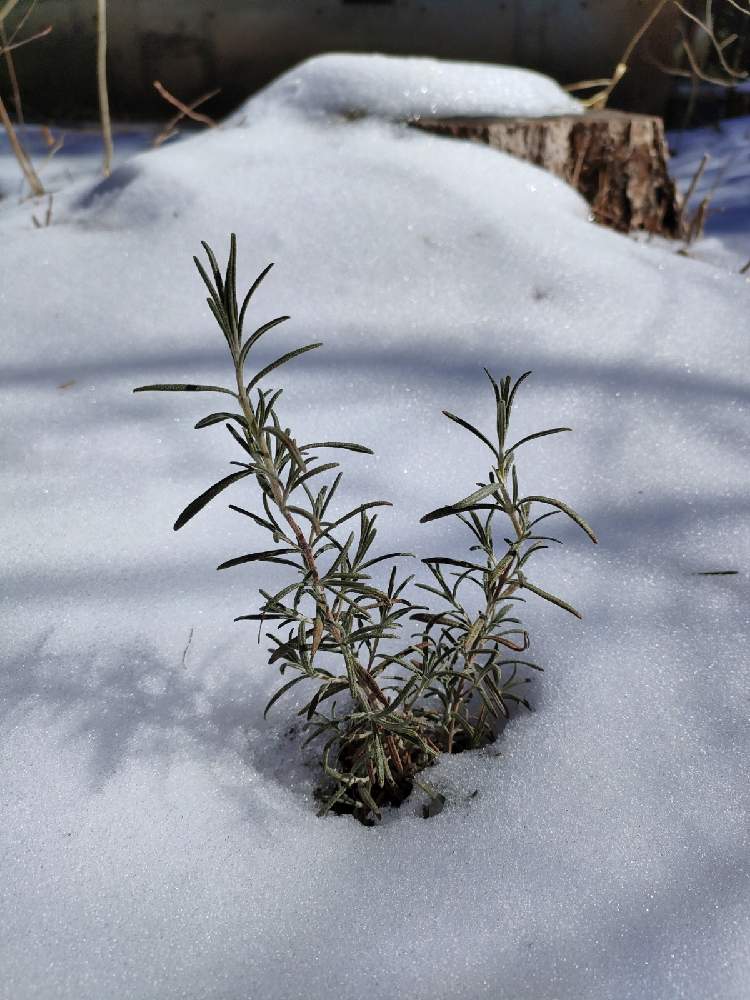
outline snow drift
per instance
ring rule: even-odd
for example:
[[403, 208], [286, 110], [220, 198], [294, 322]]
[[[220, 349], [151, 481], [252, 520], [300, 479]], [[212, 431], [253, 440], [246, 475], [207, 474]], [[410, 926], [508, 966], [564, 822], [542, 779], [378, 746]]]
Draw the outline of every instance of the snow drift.
[[[278, 83], [247, 105], [231, 125], [129, 160], [106, 182], [79, 181], [56, 193], [54, 225], [33, 230], [28, 203], [2, 205], [3, 259], [3, 665], [0, 677], [0, 994], [9, 998], [393, 998], [674, 998], [742, 1000], [750, 977], [748, 855], [747, 574], [747, 324], [750, 290], [737, 276], [595, 227], [577, 194], [537, 169], [484, 148], [426, 135], [380, 120], [308, 115]], [[221, 428], [193, 432], [201, 400], [132, 396], [132, 386], [171, 378], [212, 382], [226, 371], [223, 349], [190, 259], [202, 239], [225, 248], [230, 230], [239, 234], [240, 280], [247, 285], [270, 259], [278, 264], [253, 303], [258, 322], [291, 312], [269, 353], [321, 338], [327, 346], [283, 375], [288, 423], [328, 437], [340, 432], [375, 448], [378, 457], [347, 462], [342, 503], [382, 495], [396, 503], [380, 525], [387, 547], [425, 554], [463, 542], [418, 517], [472, 485], [484, 463], [480, 446], [439, 416], [444, 406], [481, 425], [491, 412], [482, 371], [536, 373], [518, 406], [517, 434], [551, 423], [575, 428], [563, 441], [531, 445], [520, 468], [528, 485], [566, 497], [595, 526], [601, 546], [591, 553], [571, 530], [565, 550], [540, 563], [542, 585], [569, 598], [586, 615], [583, 624], [537, 602], [525, 611], [536, 659], [547, 671], [531, 692], [535, 714], [515, 719], [490, 751], [444, 759], [429, 777], [449, 798], [445, 812], [425, 823], [411, 800], [370, 831], [345, 818], [315, 819], [314, 774], [301, 754], [293, 700], [279, 703], [265, 723], [261, 711], [277, 680], [254, 634], [231, 619], [252, 609], [261, 579], [248, 568], [216, 575], [213, 566], [256, 540], [231, 512], [207, 509], [177, 536], [170, 526], [186, 502], [223, 474], [233, 445]], [[311, 108], [367, 107], [425, 109], [412, 61], [341, 59], [301, 70]], [[484, 70], [469, 89], [464, 68], [434, 67], [459, 113], [500, 106], [529, 113], [526, 85], [513, 70]], [[732, 569], [740, 576], [696, 575]]]

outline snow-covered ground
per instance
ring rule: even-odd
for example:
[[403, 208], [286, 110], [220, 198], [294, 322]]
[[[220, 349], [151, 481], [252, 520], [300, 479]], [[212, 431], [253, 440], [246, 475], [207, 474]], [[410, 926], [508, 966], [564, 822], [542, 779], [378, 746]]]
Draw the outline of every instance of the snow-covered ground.
[[[358, 78], [379, 94], [376, 116], [330, 114], [331, 84], [354, 64], [307, 64], [301, 105], [279, 83], [247, 104], [229, 125], [122, 161], [108, 180], [73, 179], [56, 190], [52, 225], [35, 229], [42, 207], [8, 196], [0, 205], [2, 244], [2, 672], [0, 676], [0, 997], [11, 999], [191, 998], [491, 1000], [744, 1000], [750, 991], [747, 636], [748, 614], [748, 282], [736, 273], [750, 235], [747, 121], [729, 126], [738, 199], [722, 196], [722, 267], [595, 227], [581, 198], [552, 176], [488, 149], [410, 130], [386, 120], [413, 101], [413, 65], [363, 60]], [[483, 364], [499, 375], [535, 370], [515, 414], [517, 434], [567, 423], [576, 433], [530, 445], [520, 467], [527, 490], [565, 498], [592, 523], [601, 541], [596, 550], [574, 528], [540, 566], [539, 581], [583, 610], [583, 623], [537, 601], [525, 607], [534, 658], [547, 668], [530, 693], [537, 711], [513, 720], [492, 750], [443, 759], [428, 778], [448, 799], [444, 812], [424, 822], [415, 797], [370, 830], [345, 817], [315, 817], [310, 753], [299, 755], [293, 697], [261, 716], [277, 678], [253, 629], [231, 619], [256, 609], [256, 590], [269, 579], [246, 567], [218, 574], [213, 567], [262, 539], [219, 503], [174, 535], [174, 516], [237, 457], [223, 429], [191, 430], [207, 410], [200, 396], [132, 395], [131, 387], [156, 380], [215, 381], [227, 377], [225, 353], [190, 258], [205, 238], [224, 256], [230, 230], [238, 233], [242, 284], [273, 259], [275, 268], [253, 302], [257, 323], [287, 311], [294, 319], [268, 336], [262, 359], [318, 338], [326, 347], [284, 369], [284, 413], [300, 435], [350, 438], [374, 446], [377, 457], [349, 456], [341, 504], [385, 496], [396, 506], [380, 518], [383, 550], [463, 552], [463, 536], [440, 521], [420, 527], [421, 514], [470, 491], [485, 466], [479, 445], [439, 415], [444, 407], [485, 425], [492, 417]], [[547, 111], [564, 94], [499, 69], [486, 80], [504, 109]], [[480, 84], [460, 66], [431, 75], [429, 101], [458, 114], [476, 107], [465, 95]], [[238, 488], [228, 502], [252, 504], [254, 494]], [[676, 167], [701, 153], [697, 139]]]
[[697, 209], [703, 199], [708, 199], [708, 212], [705, 238], [695, 247], [695, 256], [731, 267], [736, 263], [741, 266], [750, 261], [750, 117], [741, 117], [723, 121], [716, 127], [699, 128], [670, 134], [670, 145], [673, 152], [672, 171], [682, 191], [687, 192], [704, 156], [708, 156], [703, 173], [695, 187], [687, 210], [689, 214]]

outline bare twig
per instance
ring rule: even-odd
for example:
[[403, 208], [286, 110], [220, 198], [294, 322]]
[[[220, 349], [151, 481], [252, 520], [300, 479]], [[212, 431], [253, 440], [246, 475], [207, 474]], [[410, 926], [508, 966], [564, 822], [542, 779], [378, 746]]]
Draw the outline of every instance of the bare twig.
[[36, 4], [37, 0], [32, 0], [27, 10], [9, 38], [6, 33], [4, 18], [0, 16], [0, 41], [2, 45], [0, 50], [5, 57], [8, 74], [11, 86], [17, 123], [21, 126], [25, 125], [20, 91], [12, 51], [50, 33], [52, 29], [51, 25], [34, 35], [15, 44], [16, 38]]
[[47, 145], [47, 153], [41, 165], [43, 169], [64, 146], [65, 138], [65, 133], [61, 133], [57, 140], [47, 126], [41, 126], [42, 135]]
[[744, 266], [740, 269], [739, 273], [743, 275], [749, 272], [750, 272], [750, 258]]
[[15, 156], [28, 183], [34, 196], [41, 196], [45, 194], [45, 190], [37, 174], [16, 133], [4, 103], [0, 97], [0, 121], [5, 129]]
[[14, 8], [20, 0], [8, 0], [0, 9], [0, 21], [3, 21]]
[[614, 89], [627, 72], [629, 68], [629, 62], [638, 44], [661, 12], [673, 0], [660, 0], [658, 2], [632, 37], [625, 49], [611, 77], [607, 82], [605, 87], [583, 103], [593, 109], [603, 109], [607, 104]]
[[[185, 117], [195, 118], [193, 113], [198, 106], [220, 93], [220, 87], [202, 95], [194, 101], [187, 105], [188, 111], [181, 110], [171, 119], [167, 123], [162, 130], [154, 139], [152, 144], [156, 147], [162, 144], [174, 134], [176, 125]], [[156, 80], [154, 85], [158, 92], [167, 99], [170, 103], [175, 104], [176, 99], [169, 100], [165, 95], [165, 88]]]
[[4, 22], [0, 19], [0, 40], [2, 43], [2, 50], [4, 54], [9, 78], [11, 86], [17, 122], [22, 126], [24, 125], [23, 111], [19, 87], [14, 62], [12, 55], [12, 48], [9, 43], [5, 30]]
[[711, 199], [710, 197], [703, 197], [691, 219], [686, 239], [688, 246], [703, 235], [705, 224], [708, 214], [708, 210]]
[[570, 181], [571, 186], [578, 189], [579, 182], [582, 169], [585, 159], [588, 154], [592, 141], [593, 133], [589, 133], [578, 154], [574, 169]]
[[611, 81], [611, 77], [599, 78], [580, 81], [570, 84], [564, 85], [563, 89], [568, 92], [573, 92], [581, 90], [591, 89], [595, 87], [602, 87], [607, 86]]
[[724, 46], [720, 44], [715, 35], [713, 28], [710, 3], [707, 4], [707, 18], [705, 22], [692, 13], [678, 0], [672, 0], [676, 8], [687, 18], [698, 26], [705, 34], [711, 43], [713, 49], [716, 53], [723, 69], [730, 78], [739, 79], [743, 79], [747, 77], [747, 72], [738, 72], [732, 69], [727, 62], [723, 52]]
[[9, 41], [13, 43], [32, 13], [37, 4], [38, 0], [31, 0], [31, 1], [27, 9], [17, 24], [10, 37]]
[[53, 199], [53, 195], [51, 192], [48, 196], [47, 207], [42, 222], [39, 221], [36, 216], [32, 214], [32, 221], [36, 229], [49, 227], [52, 221]]
[[679, 227], [682, 229], [685, 214], [688, 204], [694, 193], [702, 177], [710, 158], [709, 153], [704, 153], [699, 166], [695, 172], [683, 200], [679, 215]]
[[[748, 74], [731, 66], [725, 53], [738, 38], [737, 34], [733, 34], [722, 40], [717, 37], [714, 26], [713, 0], [706, 0], [704, 20], [686, 7], [682, 0], [658, 0], [653, 9], [632, 37], [609, 79], [595, 79], [577, 82], [566, 87], [569, 92], [603, 87], [582, 103], [588, 108], [599, 109], [606, 107], [613, 91], [629, 69], [629, 63], [635, 49], [661, 12], [670, 4], [685, 18], [693, 23], [705, 41], [709, 52], [714, 52], [722, 71], [726, 74], [725, 78], [710, 75], [702, 68], [681, 24], [680, 27], [681, 45], [690, 67], [689, 71], [676, 67], [667, 66], [652, 57], [650, 61], [667, 74], [702, 80], [723, 87], [728, 86], [739, 80], [746, 79]], [[750, 17], [750, 8], [744, 7], [735, 0], [724, 0], [736, 10]]]
[[103, 174], [107, 177], [111, 172], [113, 149], [111, 123], [107, 88], [106, 69], [106, 47], [107, 43], [106, 26], [106, 0], [97, 0], [97, 35], [98, 39], [97, 52], [97, 76], [101, 122], [104, 147]]
[[[18, 42], [14, 42], [10, 40], [6, 40], [4, 30], [1, 26], [3, 45], [0, 51], [4, 54], [9, 53], [45, 36], [49, 35], [53, 29], [51, 24], [45, 28], [34, 34]], [[0, 26], [3, 24], [0, 21]]]
[[195, 111], [194, 107], [219, 91], [215, 91], [198, 100], [192, 107], [185, 104], [169, 92], [160, 81], [156, 80], [153, 84], [154, 87], [161, 96], [180, 111], [180, 116], [176, 117], [176, 121], [180, 121], [180, 117], [185, 116], [197, 122], [203, 123], [210, 127], [217, 127], [217, 122], [206, 115]]
[[701, 67], [685, 32], [681, 26], [680, 30], [682, 46], [684, 52], [688, 60], [693, 78], [722, 87], [732, 82], [709, 74]]

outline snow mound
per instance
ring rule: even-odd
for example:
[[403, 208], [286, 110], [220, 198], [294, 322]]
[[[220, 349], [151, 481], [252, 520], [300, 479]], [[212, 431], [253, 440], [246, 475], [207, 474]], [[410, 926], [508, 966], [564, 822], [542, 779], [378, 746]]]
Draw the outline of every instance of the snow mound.
[[161, 164], [150, 158], [144, 160], [141, 154], [115, 168], [109, 176], [88, 186], [73, 205], [80, 225], [96, 225], [102, 227], [140, 228], [163, 224], [165, 214], [173, 218], [187, 209], [200, 194], [188, 177], [181, 180], [178, 171], [169, 169], [168, 161]]
[[239, 115], [248, 110], [291, 108], [308, 114], [318, 112], [343, 115], [368, 115], [398, 120], [428, 116], [539, 116], [580, 112], [582, 106], [550, 78], [536, 72], [515, 67], [446, 61], [420, 57], [399, 57], [340, 53], [311, 58], [284, 74], [247, 103]]
[[[94, 187], [86, 180], [56, 195], [52, 225], [35, 230], [29, 204], [0, 206], [3, 320], [0, 635], [0, 996], [5, 1000], [237, 1000], [242, 997], [368, 1000], [746, 1000], [750, 978], [750, 919], [747, 670], [748, 436], [747, 285], [741, 278], [589, 224], [586, 203], [559, 179], [487, 148], [429, 135], [382, 120], [283, 113], [274, 113], [143, 154]], [[230, 230], [239, 236], [238, 284], [244, 289], [271, 259], [278, 263], [253, 299], [248, 324], [292, 314], [254, 358], [258, 366], [305, 342], [324, 340], [327, 347], [279, 371], [282, 417], [310, 441], [345, 435], [377, 450], [346, 462], [338, 513], [375, 496], [395, 501], [381, 521], [380, 550], [466, 555], [464, 535], [419, 516], [467, 492], [486, 469], [481, 444], [439, 416], [444, 406], [486, 429], [494, 412], [483, 365], [499, 376], [534, 369], [513, 413], [516, 437], [559, 423], [576, 433], [530, 444], [520, 463], [522, 487], [567, 500], [591, 521], [601, 541], [595, 550], [570, 526], [564, 547], [540, 562], [539, 584], [581, 607], [583, 623], [540, 601], [523, 606], [535, 660], [547, 669], [530, 692], [535, 714], [514, 718], [493, 748], [442, 760], [427, 779], [449, 799], [443, 813], [424, 823], [418, 793], [371, 831], [342, 816], [318, 820], [293, 696], [262, 712], [279, 678], [256, 634], [231, 619], [257, 609], [256, 588], [287, 582], [250, 566], [217, 575], [217, 561], [263, 546], [267, 537], [217, 502], [176, 535], [170, 526], [185, 504], [224, 474], [237, 449], [222, 428], [191, 429], [212, 406], [203, 398], [131, 394], [134, 385], [172, 380], [226, 384], [227, 355], [190, 257], [205, 238], [224, 261]], [[404, 90], [403, 60], [376, 60], [391, 98]], [[226, 501], [254, 508], [258, 493], [238, 486]]]

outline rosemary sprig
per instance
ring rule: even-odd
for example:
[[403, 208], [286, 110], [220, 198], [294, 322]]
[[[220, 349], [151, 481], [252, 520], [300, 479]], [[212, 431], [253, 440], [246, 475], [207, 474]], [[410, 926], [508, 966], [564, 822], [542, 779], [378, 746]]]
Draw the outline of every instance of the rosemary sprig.
[[[513, 702], [530, 707], [518, 690], [527, 680], [525, 669], [541, 669], [523, 656], [530, 640], [516, 612], [526, 590], [579, 617], [572, 605], [532, 583], [526, 575], [530, 558], [557, 540], [539, 533], [539, 524], [551, 516], [565, 514], [596, 542], [586, 522], [564, 502], [545, 496], [521, 495], [515, 463], [517, 451], [531, 441], [569, 429], [558, 427], [528, 435], [509, 446], [507, 440], [514, 399], [528, 372], [512, 383], [509, 376], [498, 382], [487, 372], [495, 399], [495, 428], [489, 436], [453, 412], [444, 415], [480, 440], [493, 456], [488, 476], [470, 495], [424, 515], [422, 522], [455, 516], [469, 529], [473, 540], [466, 559], [438, 555], [423, 560], [433, 579], [415, 585], [438, 602], [438, 610], [411, 603], [406, 590], [413, 578], [400, 576], [394, 560], [411, 554], [394, 552], [373, 556], [378, 508], [391, 505], [387, 500], [369, 500], [336, 517], [331, 508], [342, 478], [337, 461], [323, 460], [318, 453], [341, 450], [373, 454], [361, 444], [337, 440], [301, 443], [283, 423], [277, 407], [283, 390], [268, 387], [267, 379], [287, 363], [322, 345], [314, 342], [286, 352], [253, 373], [249, 371], [257, 342], [290, 317], [279, 315], [246, 334], [245, 321], [253, 296], [273, 265], [266, 266], [239, 303], [236, 284], [237, 240], [232, 234], [227, 266], [223, 274], [209, 245], [203, 243], [209, 267], [193, 258], [208, 292], [207, 303], [225, 339], [234, 372], [231, 387], [180, 382], [141, 386], [135, 390], [221, 394], [223, 407], [197, 421], [196, 429], [223, 424], [240, 450], [242, 461], [185, 507], [173, 526], [178, 531], [225, 490], [251, 478], [260, 492], [253, 509], [230, 503], [230, 508], [270, 535], [270, 547], [232, 557], [218, 565], [220, 571], [253, 562], [289, 567], [290, 581], [275, 593], [260, 589], [260, 608], [235, 619], [268, 625], [269, 663], [277, 664], [283, 681], [266, 705], [266, 714], [284, 694], [304, 684], [307, 698], [299, 712], [308, 731], [306, 742], [321, 741], [322, 811], [350, 811], [367, 823], [378, 817], [384, 804], [401, 802], [419, 773], [441, 753], [479, 746], [494, 738], [497, 724]], [[480, 610], [469, 611], [463, 597], [467, 584], [481, 591]], [[498, 550], [493, 529], [502, 517], [511, 528]], [[384, 590], [374, 582], [371, 570], [390, 563]], [[406, 641], [401, 637], [408, 620], [419, 625], [418, 633]]]
[[[493, 457], [486, 483], [481, 481], [473, 494], [424, 515], [422, 523], [450, 516], [458, 518], [472, 534], [471, 561], [438, 556], [423, 560], [433, 577], [432, 585], [416, 584], [439, 599], [443, 607], [438, 613], [418, 611], [411, 618], [423, 626], [419, 644], [422, 654], [418, 670], [428, 681], [428, 697], [440, 707], [431, 713], [432, 725], [438, 727], [446, 750], [477, 746], [492, 739], [498, 720], [507, 716], [509, 702], [529, 707], [528, 700], [516, 692], [528, 679], [519, 675], [519, 668], [542, 669], [529, 660], [509, 657], [509, 653], [522, 654], [529, 648], [529, 636], [515, 612], [524, 589], [580, 618], [579, 612], [567, 602], [532, 583], [526, 575], [530, 558], [559, 540], [537, 532], [538, 524], [559, 512], [570, 518], [595, 542], [591, 528], [572, 508], [557, 499], [541, 496], [521, 496], [515, 462], [517, 451], [531, 441], [571, 430], [563, 426], [532, 433], [509, 446], [507, 440], [515, 393], [531, 372], [524, 373], [513, 385], [508, 375], [498, 383], [486, 369], [495, 400], [494, 440], [464, 419], [444, 410], [444, 415], [483, 442]], [[469, 583], [482, 592], [481, 611], [472, 614], [463, 603], [463, 593]], [[510, 523], [509, 537], [503, 537], [504, 549], [497, 551], [493, 530], [499, 516]], [[536, 504], [550, 509], [536, 516], [532, 513]]]
[[[343, 441], [299, 442], [279, 418], [278, 401], [283, 391], [264, 388], [267, 378], [282, 366], [321, 345], [314, 342], [283, 354], [254, 374], [247, 373], [253, 350], [260, 338], [289, 318], [281, 315], [246, 335], [243, 326], [252, 296], [271, 269], [266, 267], [239, 304], [236, 285], [236, 238], [232, 234], [227, 268], [223, 276], [211, 248], [203, 242], [210, 270], [193, 258], [209, 293], [207, 301], [226, 342], [235, 373], [232, 388], [176, 383], [142, 386], [134, 391], [214, 392], [233, 398], [234, 409], [211, 413], [197, 422], [196, 429], [223, 423], [244, 454], [238, 469], [212, 485], [183, 509], [174, 526], [177, 531], [226, 489], [251, 476], [260, 488], [261, 513], [230, 505], [270, 534], [273, 547], [225, 560], [219, 570], [250, 562], [285, 565], [294, 569], [294, 580], [275, 595], [261, 590], [263, 601], [258, 612], [239, 616], [239, 620], [272, 622], [270, 662], [278, 664], [281, 674], [292, 674], [272, 696], [265, 712], [285, 693], [304, 681], [312, 692], [300, 711], [315, 737], [324, 737], [323, 768], [329, 780], [322, 811], [345, 805], [367, 818], [436, 753], [422, 732], [422, 722], [408, 715], [403, 707], [415, 683], [411, 680], [394, 696], [382, 679], [393, 659], [379, 650], [383, 641], [395, 637], [411, 606], [402, 595], [406, 584], [392, 568], [385, 591], [374, 585], [367, 571], [376, 564], [409, 554], [370, 555], [376, 536], [376, 508], [391, 505], [383, 499], [367, 502], [332, 520], [329, 511], [342, 477], [327, 478], [339, 463], [319, 459], [318, 451], [343, 450], [372, 454], [368, 447]], [[339, 713], [334, 699], [347, 696]]]

